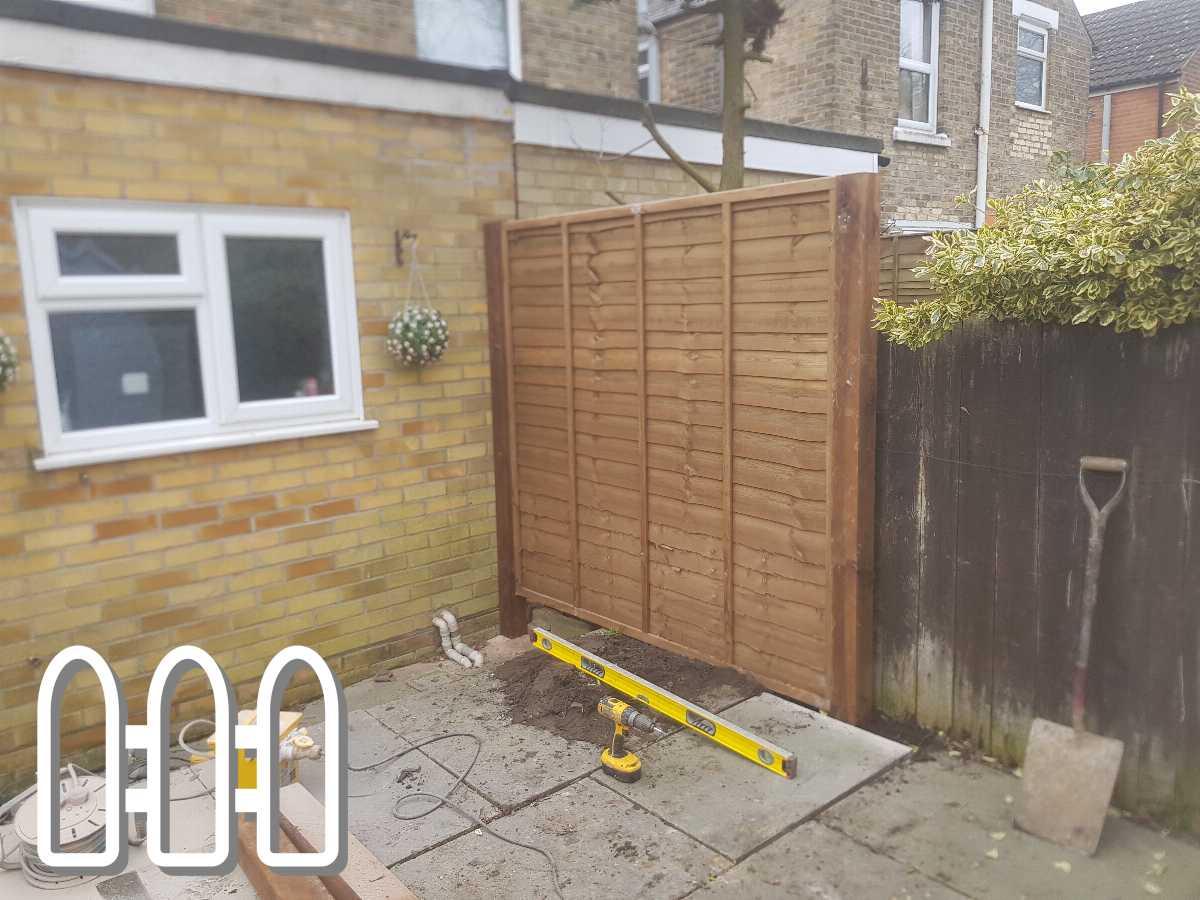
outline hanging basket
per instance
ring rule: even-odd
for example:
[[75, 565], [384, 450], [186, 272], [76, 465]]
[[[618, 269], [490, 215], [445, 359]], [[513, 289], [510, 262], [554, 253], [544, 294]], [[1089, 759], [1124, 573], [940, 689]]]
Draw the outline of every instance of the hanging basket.
[[440, 359], [447, 348], [449, 340], [448, 324], [437, 310], [428, 306], [410, 306], [396, 314], [389, 325], [387, 347], [392, 356], [403, 365], [417, 367], [428, 365]]
[[18, 357], [15, 346], [10, 338], [0, 332], [0, 392], [6, 388], [15, 380], [18, 363]]
[[429, 294], [425, 284], [418, 256], [418, 241], [416, 235], [411, 235], [409, 275], [405, 308], [393, 317], [388, 328], [387, 349], [396, 360], [405, 366], [420, 367], [439, 361], [447, 348], [449, 339], [448, 325], [440, 313], [429, 304]]

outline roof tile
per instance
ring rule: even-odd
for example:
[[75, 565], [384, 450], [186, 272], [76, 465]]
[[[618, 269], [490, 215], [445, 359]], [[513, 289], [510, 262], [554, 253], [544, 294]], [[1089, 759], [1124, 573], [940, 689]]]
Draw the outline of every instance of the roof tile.
[[1178, 74], [1200, 45], [1200, 0], [1143, 0], [1084, 16], [1084, 22], [1093, 43], [1090, 83], [1091, 91], [1141, 82], [1152, 82]]

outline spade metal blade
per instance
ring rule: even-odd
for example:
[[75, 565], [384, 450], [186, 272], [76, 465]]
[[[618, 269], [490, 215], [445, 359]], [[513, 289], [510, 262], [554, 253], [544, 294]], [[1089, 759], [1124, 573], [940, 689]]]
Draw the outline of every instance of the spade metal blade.
[[1092, 855], [1097, 848], [1120, 767], [1124, 746], [1120, 740], [1083, 732], [1039, 718], [1032, 722], [1023, 770], [1023, 791], [1016, 819], [1017, 827], [1051, 842]]

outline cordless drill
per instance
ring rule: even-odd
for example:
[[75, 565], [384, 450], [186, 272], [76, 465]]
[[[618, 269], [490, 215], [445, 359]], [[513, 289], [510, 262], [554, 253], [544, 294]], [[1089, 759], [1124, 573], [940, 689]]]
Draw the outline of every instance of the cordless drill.
[[608, 697], [598, 702], [597, 712], [614, 723], [614, 731], [610, 747], [604, 749], [601, 754], [602, 769], [609, 775], [623, 782], [631, 783], [640, 779], [642, 766], [640, 758], [625, 748], [625, 736], [631, 728], [651, 734], [666, 735], [666, 730], [659, 726], [653, 718], [640, 712], [631, 705], [613, 697]]

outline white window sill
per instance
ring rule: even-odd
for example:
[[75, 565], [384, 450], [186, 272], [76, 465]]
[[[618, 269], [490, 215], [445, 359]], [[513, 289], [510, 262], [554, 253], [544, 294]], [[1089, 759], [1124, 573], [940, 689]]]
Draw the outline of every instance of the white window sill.
[[185, 438], [173, 441], [160, 441], [150, 444], [61, 452], [34, 459], [35, 470], [44, 471], [191, 452], [300, 438], [375, 430], [380, 426], [378, 421], [356, 419], [245, 431]]
[[1020, 109], [1033, 112], [1049, 115], [1050, 111], [1045, 107], [1027, 103], [1016, 101], [1015, 106]]
[[893, 128], [892, 138], [894, 142], [901, 142], [916, 143], [947, 148], [951, 146], [951, 141], [948, 135], [944, 133], [917, 129], [898, 125]]

